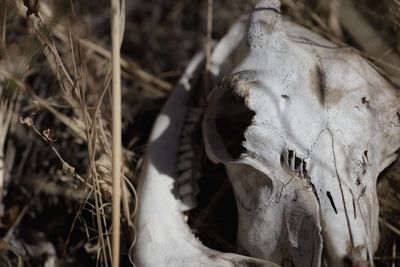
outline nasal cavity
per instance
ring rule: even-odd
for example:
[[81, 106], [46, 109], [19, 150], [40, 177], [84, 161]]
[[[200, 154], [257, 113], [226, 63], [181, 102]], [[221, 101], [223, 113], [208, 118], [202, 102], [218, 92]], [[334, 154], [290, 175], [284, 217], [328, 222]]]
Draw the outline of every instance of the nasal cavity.
[[221, 98], [217, 106], [216, 128], [223, 141], [226, 148], [230, 155], [235, 159], [245, 152], [245, 148], [242, 146], [245, 139], [244, 135], [247, 128], [251, 125], [255, 112], [246, 107], [244, 98], [234, 94], [230, 89]]

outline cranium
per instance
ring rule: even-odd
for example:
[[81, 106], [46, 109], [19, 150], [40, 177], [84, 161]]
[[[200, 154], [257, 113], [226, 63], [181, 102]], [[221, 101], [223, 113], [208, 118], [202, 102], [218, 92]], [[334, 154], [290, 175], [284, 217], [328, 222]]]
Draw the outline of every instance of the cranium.
[[[204, 131], [208, 155], [216, 162], [221, 162], [225, 165], [234, 188], [239, 212], [238, 240], [242, 249], [254, 256], [280, 262], [286, 258], [306, 266], [317, 266], [321, 264], [321, 252], [331, 266], [340, 266], [347, 257], [355, 262], [370, 261], [378, 243], [378, 215], [379, 211], [375, 187], [378, 174], [392, 162], [399, 147], [399, 109], [398, 100], [393, 89], [369, 64], [349, 48], [341, 48], [304, 29], [290, 23], [282, 23], [278, 1], [261, 1], [253, 13], [249, 33], [249, 54], [231, 74], [225, 77], [218, 89], [211, 94], [204, 124]], [[244, 127], [246, 129], [237, 136], [233, 132]], [[242, 113], [245, 120], [240, 120], [238, 113]]]
[[[191, 234], [181, 211], [187, 207], [187, 195], [180, 197], [174, 194], [177, 182], [176, 159], [191, 86], [190, 78], [200, 64], [199, 56], [188, 68], [187, 72], [165, 106], [155, 125], [139, 188], [140, 207], [137, 216], [138, 238], [136, 257], [140, 266], [269, 266], [292, 263], [296, 266], [343, 266], [347, 262], [357, 265], [373, 265], [372, 256], [378, 245], [378, 219], [379, 209], [376, 191], [377, 176], [396, 158], [400, 143], [400, 125], [399, 98], [393, 87], [365, 60], [350, 48], [338, 46], [301, 26], [281, 20], [280, 2], [276, 0], [259, 1], [252, 14], [248, 34], [248, 52], [242, 62], [227, 75], [209, 96], [203, 123], [203, 133], [207, 155], [214, 163], [223, 163], [233, 187], [238, 209], [238, 252], [255, 258], [216, 252], [205, 247]], [[224, 54], [225, 62], [238, 46], [240, 38], [224, 38], [234, 43]], [[222, 69], [223, 62], [215, 55], [219, 62], [216, 74]]]

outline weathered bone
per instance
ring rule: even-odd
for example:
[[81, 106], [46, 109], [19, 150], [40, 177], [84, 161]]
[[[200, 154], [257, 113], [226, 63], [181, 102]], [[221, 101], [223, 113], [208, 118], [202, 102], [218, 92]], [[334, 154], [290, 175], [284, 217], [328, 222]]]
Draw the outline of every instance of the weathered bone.
[[[212, 250], [201, 244], [191, 232], [181, 211], [187, 209], [187, 205], [175, 191], [178, 177], [178, 168], [176, 164], [178, 160], [179, 140], [188, 108], [188, 100], [193, 86], [191, 79], [203, 65], [204, 54], [199, 54], [191, 61], [177, 87], [171, 95], [155, 123], [148, 148], [146, 159], [142, 172], [138, 189], [140, 203], [135, 223], [137, 228], [138, 235], [135, 250], [135, 263], [142, 267], [180, 267], [192, 266], [197, 267], [217, 266], [221, 267], [246, 266], [259, 266], [272, 267], [276, 265], [267, 261], [234, 254], [224, 253]], [[218, 46], [224, 45], [229, 50], [235, 49], [235, 44], [223, 41]], [[232, 29], [236, 29], [240, 25], [235, 25]]]
[[[248, 37], [250, 50], [247, 57], [210, 95], [203, 126], [203, 130], [207, 153], [211, 160], [225, 165], [234, 189], [239, 214], [238, 245], [241, 253], [285, 265], [293, 263], [297, 266], [343, 266], [347, 260], [358, 265], [371, 263], [378, 241], [378, 206], [375, 187], [378, 174], [393, 161], [400, 146], [399, 99], [391, 85], [350, 48], [339, 47], [302, 27], [281, 20], [279, 0], [259, 1], [253, 13]], [[136, 220], [138, 238], [135, 253], [137, 266], [273, 266], [273, 263], [234, 254], [225, 254], [206, 248], [194, 236], [185, 222], [183, 212], [194, 205], [190, 180], [191, 173], [178, 175], [178, 170], [188, 171], [185, 160], [192, 157], [185, 144], [179, 143], [188, 109], [188, 99], [194, 84], [190, 80], [202, 64], [202, 56], [198, 56], [192, 62], [165, 106], [154, 127], [139, 186], [140, 205]], [[242, 21], [217, 46], [212, 57], [212, 74], [220, 76], [235, 64], [230, 55], [239, 45], [244, 25]], [[186, 153], [178, 154], [179, 149], [185, 149]]]
[[[238, 241], [240, 249], [246, 254], [280, 263], [292, 262], [297, 266], [343, 266], [347, 260], [356, 265], [367, 264], [373, 265], [373, 254], [378, 244], [378, 219], [379, 209], [376, 192], [376, 181], [379, 173], [395, 160], [397, 151], [400, 147], [399, 98], [392, 86], [366, 61], [350, 48], [338, 46], [299, 26], [281, 19], [279, 0], [265, 0], [258, 3], [252, 15], [249, 33], [249, 53], [240, 66], [235, 69], [210, 96], [203, 127], [207, 153], [215, 163], [224, 163], [233, 186], [237, 202], [239, 218]], [[234, 132], [243, 129], [239, 134]]]

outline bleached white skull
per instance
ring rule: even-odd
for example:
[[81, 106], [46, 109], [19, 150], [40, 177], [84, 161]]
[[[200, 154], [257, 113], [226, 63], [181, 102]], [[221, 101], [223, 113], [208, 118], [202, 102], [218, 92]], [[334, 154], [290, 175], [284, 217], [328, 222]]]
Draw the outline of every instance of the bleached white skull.
[[282, 21], [279, 1], [265, 0], [258, 3], [252, 15], [249, 32], [249, 54], [230, 75], [226, 76], [210, 96], [203, 127], [207, 153], [215, 163], [224, 163], [233, 186], [239, 215], [238, 242], [241, 251], [248, 255], [271, 260], [277, 263], [292, 262], [297, 266], [343, 266], [347, 262], [355, 264], [373, 264], [372, 258], [378, 244], [378, 218], [379, 210], [376, 189], [377, 178], [381, 171], [394, 161], [400, 142], [400, 126], [399, 99], [391, 85], [365, 60], [359, 56], [350, 48], [340, 47], [305, 29], [292, 23]]
[[273, 263], [289, 266], [343, 266], [347, 262], [359, 265], [373, 264], [372, 257], [378, 243], [378, 218], [379, 210], [375, 187], [378, 174], [393, 161], [400, 146], [399, 97], [393, 88], [373, 67], [350, 48], [338, 46], [296, 24], [281, 21], [280, 2], [276, 0], [259, 1], [252, 15], [248, 36], [248, 52], [241, 64], [233, 70], [237, 57], [243, 54], [239, 49], [245, 26], [243, 21], [236, 24], [214, 49], [211, 59], [211, 71], [215, 78], [227, 72], [231, 72], [210, 95], [203, 123], [203, 132], [207, 153], [212, 161], [224, 164], [233, 186], [238, 209], [238, 252], [244, 255], [222, 253], [206, 247], [194, 237], [185, 221], [183, 211], [193, 207], [196, 190], [190, 172], [179, 175], [177, 162], [182, 158], [192, 157], [193, 153], [181, 142], [182, 133], [188, 129], [184, 125], [193, 93], [199, 71], [204, 61], [204, 54], [196, 56], [188, 66], [185, 73], [164, 107], [154, 126], [138, 186], [139, 206], [135, 221], [138, 235], [135, 251], [136, 265], [144, 267], [183, 266], [277, 266]]

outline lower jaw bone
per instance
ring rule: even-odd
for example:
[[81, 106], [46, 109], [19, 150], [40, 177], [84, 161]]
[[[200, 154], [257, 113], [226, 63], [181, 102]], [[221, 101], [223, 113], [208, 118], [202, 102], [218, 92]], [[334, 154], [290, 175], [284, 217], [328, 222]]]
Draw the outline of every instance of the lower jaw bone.
[[[138, 188], [139, 209], [136, 216], [135, 223], [138, 234], [134, 252], [134, 262], [141, 267], [184, 267], [188, 266], [201, 267], [242, 267], [251, 266], [276, 267], [276, 264], [265, 260], [229, 253], [224, 253], [207, 248], [195, 237], [186, 223], [182, 210], [187, 210], [186, 204], [173, 193], [178, 178], [175, 164], [178, 160], [179, 139], [187, 111], [187, 102], [193, 86], [190, 82], [191, 77], [195, 76], [204, 62], [204, 54], [200, 53], [193, 58], [176, 88], [165, 105], [154, 126], [149, 144], [146, 158], [142, 171]], [[237, 27], [243, 28], [243, 21]]]

